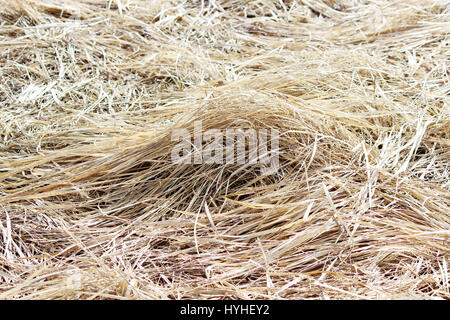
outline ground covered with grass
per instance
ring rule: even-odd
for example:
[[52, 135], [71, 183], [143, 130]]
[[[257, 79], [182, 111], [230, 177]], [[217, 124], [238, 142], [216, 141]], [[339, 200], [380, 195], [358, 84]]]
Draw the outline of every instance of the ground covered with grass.
[[[449, 299], [450, 215], [450, 152], [449, 61], [450, 1], [263, 0], [157, 1], [131, 0], [0, 0], [0, 299], [436, 299]], [[263, 175], [255, 164], [183, 164], [171, 162], [171, 151], [177, 143], [171, 136], [174, 129], [194, 130], [194, 121], [202, 121], [204, 129], [270, 129], [279, 131], [279, 170]]]

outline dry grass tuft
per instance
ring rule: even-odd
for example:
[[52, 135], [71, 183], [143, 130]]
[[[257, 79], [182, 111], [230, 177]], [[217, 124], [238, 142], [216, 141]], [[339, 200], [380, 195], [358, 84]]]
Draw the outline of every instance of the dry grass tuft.
[[[449, 47], [450, 13], [448, 1], [261, 0], [171, 1], [114, 0], [110, 1], [0, 0], [0, 299], [312, 299], [442, 298], [449, 299], [450, 171]], [[175, 164], [169, 154], [177, 142], [170, 139], [174, 129], [183, 128], [191, 132], [196, 121], [201, 119], [205, 130], [234, 128], [275, 129], [280, 132], [280, 168], [275, 175], [262, 175], [257, 165]]]

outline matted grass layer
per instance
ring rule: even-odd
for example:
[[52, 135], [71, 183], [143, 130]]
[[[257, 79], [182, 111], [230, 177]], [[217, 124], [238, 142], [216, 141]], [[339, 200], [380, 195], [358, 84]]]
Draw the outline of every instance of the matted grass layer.
[[[449, 280], [450, 234], [450, 156], [449, 59], [450, 3], [446, 1], [267, 0], [165, 1], [113, 0], [108, 1], [0, 0], [0, 299], [344, 299], [450, 298]], [[250, 164], [175, 164], [169, 156], [177, 142], [170, 139], [174, 129], [193, 130], [194, 122], [201, 120], [205, 129], [249, 128], [279, 130], [280, 167], [276, 174], [262, 176], [258, 166]]]

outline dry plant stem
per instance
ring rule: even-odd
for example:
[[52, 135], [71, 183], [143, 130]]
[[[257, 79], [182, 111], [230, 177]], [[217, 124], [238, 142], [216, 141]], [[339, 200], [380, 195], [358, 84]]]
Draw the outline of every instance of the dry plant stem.
[[[449, 299], [450, 214], [450, 159], [449, 58], [450, 3], [446, 1], [259, 0], [173, 1], [114, 0], [102, 1], [0, 0], [0, 299]], [[280, 133], [280, 169], [274, 175], [261, 175], [259, 165], [175, 164], [170, 159], [173, 130], [183, 128], [193, 133], [195, 121], [202, 121], [204, 130], [234, 128], [277, 129]]]

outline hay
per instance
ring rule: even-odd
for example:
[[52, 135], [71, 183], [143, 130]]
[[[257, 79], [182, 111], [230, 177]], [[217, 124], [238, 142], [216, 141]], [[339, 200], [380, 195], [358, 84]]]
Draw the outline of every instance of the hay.
[[[450, 188], [449, 36], [450, 24], [449, 1], [282, 1], [274, 0], [244, 1], [112, 1], [0, 0], [0, 132], [0, 299], [313, 299], [450, 298], [449, 280]], [[275, 174], [263, 175], [255, 164], [175, 164], [169, 155], [177, 142], [171, 140], [173, 130], [181, 127], [193, 133], [194, 121], [203, 120], [204, 129], [250, 128], [279, 130], [280, 168]]]

